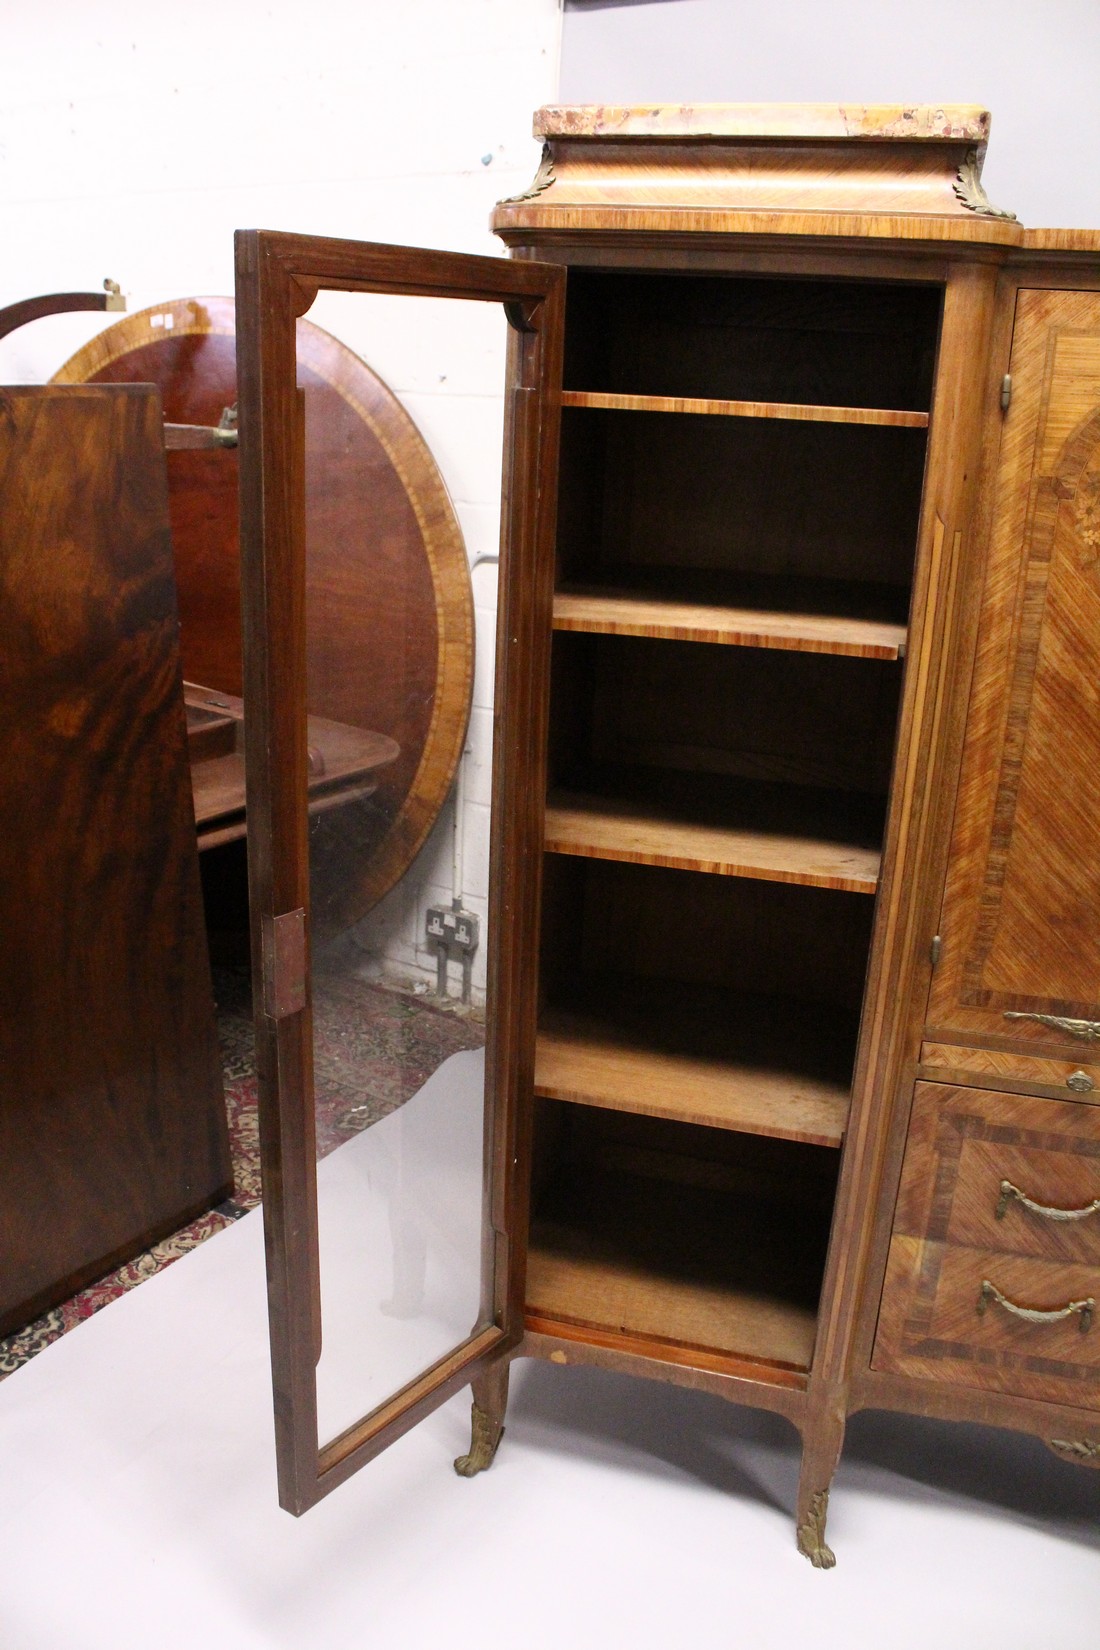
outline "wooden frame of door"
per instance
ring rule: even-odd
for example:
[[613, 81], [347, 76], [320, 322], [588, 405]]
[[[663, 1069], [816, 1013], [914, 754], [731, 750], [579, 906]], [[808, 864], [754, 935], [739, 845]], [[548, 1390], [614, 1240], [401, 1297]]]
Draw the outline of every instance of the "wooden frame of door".
[[[551, 592], [565, 272], [557, 266], [261, 231], [236, 235], [242, 575], [250, 902], [272, 1363], [280, 1501], [300, 1514], [455, 1392], [507, 1356], [522, 1336], [529, 1109], [518, 1102], [530, 1090], [534, 1032], [534, 972], [525, 953], [537, 931], [542, 794], [528, 782], [530, 752], [543, 747]], [[482, 1298], [479, 1324], [463, 1344], [322, 1448], [318, 1440], [316, 1366], [319, 1337], [319, 1272], [309, 984], [304, 499], [298, 395], [295, 384], [295, 324], [321, 290], [375, 292], [502, 303], [510, 325], [497, 655], [493, 795], [494, 822], [508, 799], [507, 837], [494, 824], [491, 851]]]

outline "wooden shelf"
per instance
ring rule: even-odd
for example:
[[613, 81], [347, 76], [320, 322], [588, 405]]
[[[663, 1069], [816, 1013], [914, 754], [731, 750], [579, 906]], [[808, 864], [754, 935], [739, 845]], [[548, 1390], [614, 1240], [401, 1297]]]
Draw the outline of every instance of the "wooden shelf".
[[700, 600], [698, 577], [686, 571], [682, 578], [683, 594], [676, 593], [673, 580], [666, 576], [657, 590], [653, 575], [639, 569], [635, 583], [566, 585], [554, 596], [553, 623], [554, 630], [640, 637], [842, 655], [890, 662], [904, 656], [907, 627], [892, 617], [880, 591], [856, 584], [776, 577], [709, 579], [704, 597]]
[[[199, 851], [246, 837], [243, 700], [235, 695], [184, 682], [192, 792]], [[378, 785], [377, 771], [393, 762], [400, 753], [398, 745], [388, 736], [318, 717], [307, 718], [309, 775], [308, 790], [310, 814], [373, 795]]]
[[551, 852], [875, 894], [881, 857], [881, 806], [857, 796], [790, 785], [769, 784], [651, 769], [594, 776], [593, 788], [552, 790], [545, 815], [545, 848]]
[[682, 1183], [641, 1175], [575, 1166], [560, 1170], [541, 1198], [532, 1224], [527, 1268], [526, 1317], [544, 1332], [590, 1330], [600, 1337], [680, 1348], [683, 1363], [692, 1363], [692, 1352], [758, 1364], [759, 1378], [789, 1384], [783, 1377], [808, 1371], [812, 1358], [827, 1222], [793, 1200], [788, 1208], [772, 1207], [745, 1191]]
[[778, 402], [596, 392], [562, 391], [562, 407], [645, 412], [719, 416], [868, 425], [924, 429], [930, 424], [928, 412], [887, 409]]
[[535, 1063], [535, 1092], [547, 1098], [834, 1148], [840, 1146], [846, 1129], [857, 1026], [852, 1015], [815, 1004], [634, 981], [585, 978], [570, 1004], [546, 1006], [540, 1014]]

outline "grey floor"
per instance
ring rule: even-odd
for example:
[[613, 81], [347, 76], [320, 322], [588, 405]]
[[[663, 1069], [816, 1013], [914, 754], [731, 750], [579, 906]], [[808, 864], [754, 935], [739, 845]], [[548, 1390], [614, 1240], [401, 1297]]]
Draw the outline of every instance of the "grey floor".
[[835, 1487], [829, 1528], [839, 1567], [819, 1574], [795, 1552], [792, 1517], [798, 1462], [794, 1435], [776, 1418], [735, 1410], [712, 1398], [589, 1371], [523, 1363], [515, 1374], [506, 1437], [491, 1473], [460, 1481], [449, 1463], [467, 1442], [467, 1394], [461, 1395], [299, 1521], [278, 1510], [275, 1494], [260, 1212], [250, 1214], [58, 1341], [0, 1385], [0, 1645], [3, 1650], [186, 1650], [225, 1642], [240, 1650], [394, 1650], [515, 1644], [533, 1650], [647, 1649], [685, 1643], [770, 1650], [888, 1645], [894, 1650], [1087, 1650], [1100, 1642], [1100, 1475], [1060, 1463], [1038, 1444], [1006, 1435], [878, 1416], [856, 1418]]

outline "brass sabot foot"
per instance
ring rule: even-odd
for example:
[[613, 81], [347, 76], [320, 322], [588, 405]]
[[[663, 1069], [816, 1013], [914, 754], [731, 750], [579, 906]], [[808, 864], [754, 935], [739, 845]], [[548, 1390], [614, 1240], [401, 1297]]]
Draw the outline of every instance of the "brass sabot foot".
[[457, 1458], [454, 1463], [455, 1472], [464, 1477], [471, 1477], [491, 1466], [503, 1435], [503, 1426], [495, 1427], [489, 1415], [475, 1402], [471, 1411], [471, 1447], [468, 1453]]
[[812, 1498], [810, 1511], [806, 1521], [797, 1527], [797, 1542], [799, 1551], [808, 1558], [815, 1568], [832, 1569], [836, 1562], [835, 1555], [824, 1539], [828, 1502], [828, 1490], [817, 1492]]

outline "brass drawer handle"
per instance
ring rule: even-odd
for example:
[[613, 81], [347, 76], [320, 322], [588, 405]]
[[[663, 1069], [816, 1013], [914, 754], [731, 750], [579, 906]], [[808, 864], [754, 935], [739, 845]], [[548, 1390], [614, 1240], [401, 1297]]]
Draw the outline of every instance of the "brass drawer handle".
[[1051, 1438], [1048, 1443], [1052, 1449], [1063, 1453], [1072, 1459], [1090, 1464], [1100, 1459], [1100, 1442], [1089, 1440], [1073, 1440]]
[[1011, 1314], [1031, 1323], [1050, 1323], [1067, 1318], [1075, 1313], [1080, 1313], [1079, 1327], [1082, 1333], [1090, 1330], [1095, 1303], [1094, 1297], [1071, 1302], [1060, 1308], [1046, 1310], [1023, 1307], [1011, 1301], [989, 1280], [984, 1279], [980, 1287], [976, 1310], [979, 1315], [984, 1315], [990, 1299], [994, 1300]]
[[1029, 1211], [1041, 1217], [1052, 1221], [1067, 1222], [1084, 1219], [1100, 1211], [1100, 1197], [1082, 1208], [1068, 1209], [1046, 1206], [1034, 1201], [1019, 1188], [1008, 1180], [1000, 1182], [1000, 1195], [995, 1211], [995, 1218], [999, 1220], [1004, 1218], [1009, 1203], [1014, 1197]]
[[1100, 1022], [1034, 1013], [1004, 1011], [1003, 1018], [1011, 1020], [1031, 1020], [1053, 1029], [1061, 1030], [1074, 1037], [1089, 1041], [1100, 1041]]

